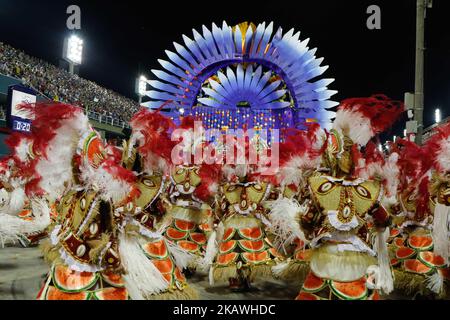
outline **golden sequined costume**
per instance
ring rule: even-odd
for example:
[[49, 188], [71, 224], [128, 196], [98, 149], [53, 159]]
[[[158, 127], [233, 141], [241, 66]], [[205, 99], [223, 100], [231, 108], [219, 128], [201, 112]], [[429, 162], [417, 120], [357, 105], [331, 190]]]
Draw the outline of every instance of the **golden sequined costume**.
[[399, 157], [398, 165], [399, 171], [399, 180], [396, 204], [392, 209], [393, 221], [388, 240], [391, 263], [394, 273], [394, 286], [398, 293], [408, 296], [415, 297], [419, 294], [423, 297], [437, 297], [443, 293], [434, 288], [437, 292], [433, 292], [433, 280], [446, 267], [442, 257], [434, 256], [433, 252], [432, 223], [433, 218], [432, 214], [434, 205], [429, 192], [430, 177], [429, 166], [431, 162], [426, 154], [424, 149], [409, 141], [398, 139], [390, 148], [392, 154], [398, 153]]
[[154, 264], [150, 262], [142, 248], [139, 235], [130, 221], [140, 212], [133, 202], [141, 194], [136, 186], [136, 174], [122, 166], [121, 152], [117, 148], [105, 146], [99, 134], [90, 127], [88, 119], [80, 108], [62, 104], [50, 104], [31, 107], [36, 119], [33, 123], [38, 145], [46, 146], [43, 154], [48, 155], [35, 166], [40, 169], [40, 177], [29, 187], [36, 190], [42, 190], [57, 203], [57, 216], [53, 225], [49, 228], [50, 240], [42, 245], [45, 258], [52, 267], [38, 296], [39, 300], [82, 300], [91, 299], [110, 300], [147, 299], [165, 291], [170, 284]]
[[119, 252], [119, 227], [123, 222], [124, 216], [115, 212], [114, 201], [105, 197], [103, 190], [83, 184], [82, 177], [86, 170], [98, 170], [106, 156], [100, 137], [93, 131], [82, 136], [78, 145], [78, 154], [82, 164], [74, 169], [74, 180], [78, 185], [64, 194], [57, 208], [58, 216], [50, 231], [50, 241], [42, 246], [46, 260], [50, 263], [52, 267], [45, 283], [38, 295], [38, 300], [128, 300], [128, 292], [121, 274], [123, 269]]
[[221, 198], [218, 204], [220, 211], [223, 228], [223, 234], [219, 235], [218, 252], [212, 266], [212, 275], [214, 282], [223, 281], [229, 281], [229, 279], [246, 279], [250, 282], [259, 277], [265, 278], [271, 276], [271, 267], [283, 258], [273, 246], [266, 232], [267, 209], [265, 203], [271, 195], [271, 185], [266, 182], [249, 182], [225, 183], [221, 188]]
[[165, 236], [182, 248], [200, 257], [204, 255], [206, 248], [207, 238], [207, 234], [210, 230], [211, 209], [208, 204], [197, 198], [194, 193], [196, 189], [201, 183], [201, 179], [199, 175], [200, 166], [188, 166], [180, 165], [173, 168], [170, 174], [170, 186], [168, 190], [169, 200], [171, 204], [167, 213], [172, 221], [170, 225], [165, 232]]
[[[168, 191], [168, 199], [171, 205], [167, 207], [166, 221], [169, 221], [169, 225], [164, 234], [168, 239], [176, 243], [180, 248], [189, 252], [196, 256], [189, 265], [189, 271], [194, 271], [205, 254], [208, 237], [212, 230], [212, 222], [213, 218], [211, 206], [214, 200], [214, 195], [217, 191], [218, 185], [218, 171], [215, 166], [206, 164], [202, 154], [204, 149], [207, 144], [201, 135], [198, 139], [194, 130], [197, 124], [201, 125], [199, 130], [203, 130], [202, 124], [192, 117], [184, 117], [182, 122], [178, 127], [183, 133], [184, 137], [174, 148], [180, 148], [183, 156], [172, 164], [170, 171], [170, 183]], [[201, 155], [197, 157], [199, 150]]]
[[[248, 155], [245, 164], [224, 164], [222, 168], [222, 180], [214, 207], [215, 215], [215, 229], [208, 242], [208, 247], [203, 264], [208, 266], [210, 274], [210, 283], [223, 282], [228, 282], [231, 290], [248, 290], [252, 282], [257, 278], [265, 278], [272, 277], [272, 267], [284, 258], [274, 247], [272, 243], [273, 238], [268, 229], [270, 222], [268, 218], [269, 208], [269, 203], [278, 197], [279, 190], [270, 183], [271, 179], [270, 175], [265, 176], [261, 174], [263, 166], [259, 164], [250, 164]], [[236, 147], [246, 149], [247, 154], [258, 153], [258, 147], [264, 146], [257, 140], [250, 140]], [[225, 154], [227, 149], [232, 147], [218, 144], [216, 148]], [[224, 142], [238, 138], [236, 137], [230, 138], [223, 135]]]
[[[281, 198], [272, 206], [272, 211], [275, 233], [279, 235], [294, 235], [311, 247], [310, 264], [310, 271], [296, 299], [303, 300], [338, 299], [351, 300], [379, 300], [379, 288], [388, 294], [394, 288], [387, 249], [385, 228], [390, 225], [390, 215], [382, 203], [385, 194], [384, 185], [378, 180], [360, 175], [355, 169], [365, 159], [360, 148], [365, 146], [373, 136], [385, 130], [404, 109], [400, 103], [390, 101], [385, 96], [375, 96], [370, 98], [349, 99], [342, 102], [339, 108], [331, 131], [316, 138], [317, 145], [305, 143], [307, 151], [300, 155], [298, 170], [303, 173], [305, 159], [317, 160], [318, 150], [320, 151], [321, 165], [312, 175], [306, 174], [308, 191], [297, 201]], [[381, 120], [380, 115], [388, 113], [392, 116]], [[287, 213], [283, 218], [281, 208]]]
[[184, 249], [167, 236], [167, 228], [172, 228], [168, 225], [174, 224], [180, 229], [187, 230], [188, 228], [179, 221], [172, 222], [167, 212], [173, 206], [167, 198], [168, 190], [170, 185], [169, 172], [171, 166], [169, 153], [155, 153], [158, 143], [153, 139], [167, 139], [159, 143], [170, 144], [169, 134], [166, 130], [173, 126], [170, 120], [157, 113], [153, 113], [142, 109], [131, 121], [133, 133], [129, 142], [124, 144], [124, 149], [122, 158], [124, 166], [139, 172], [135, 185], [139, 194], [133, 202], [134, 213], [130, 219], [130, 228], [135, 228], [136, 236], [140, 239], [139, 243], [148, 260], [157, 268], [167, 282], [165, 290], [146, 298], [163, 300], [170, 299], [178, 300], [185, 299], [195, 299], [199, 296], [196, 291], [189, 286], [182, 270], [188, 266], [195, 256], [192, 252]]

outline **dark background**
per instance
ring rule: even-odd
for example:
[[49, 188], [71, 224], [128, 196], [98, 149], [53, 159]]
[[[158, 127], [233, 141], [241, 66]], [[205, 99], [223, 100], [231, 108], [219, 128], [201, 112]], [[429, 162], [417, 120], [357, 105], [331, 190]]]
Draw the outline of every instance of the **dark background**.
[[[81, 76], [137, 100], [134, 93], [135, 77], [142, 73], [151, 76], [150, 69], [159, 67], [157, 58], [165, 58], [164, 49], [173, 49], [172, 41], [182, 43], [181, 35], [185, 34], [192, 39], [192, 28], [199, 30], [204, 23], [210, 29], [212, 22], [220, 25], [224, 19], [230, 26], [243, 21], [252, 21], [257, 24], [263, 21], [274, 21], [275, 27], [282, 26], [285, 32], [292, 28], [301, 31], [301, 39], [311, 38], [310, 47], [318, 47], [317, 55], [325, 58], [324, 65], [331, 66], [324, 76], [337, 79], [330, 87], [340, 92], [334, 99], [338, 101], [348, 97], [369, 95], [375, 93], [385, 93], [393, 98], [403, 100], [404, 92], [414, 91], [415, 34], [416, 0], [375, 1], [356, 0], [336, 1], [314, 0], [280, 1], [176, 1], [123, 1], [48, 1], [0, 0], [0, 40], [58, 65], [62, 53], [63, 39], [69, 32], [66, 28], [66, 8], [71, 4], [80, 5], [82, 13], [82, 29], [80, 33], [85, 41], [84, 61], [79, 72]], [[450, 0], [434, 0], [434, 8], [427, 11], [426, 32], [426, 50], [425, 124], [429, 126], [434, 120], [434, 108], [440, 107], [444, 117], [450, 116]], [[366, 26], [366, 8], [372, 4], [380, 5], [382, 13], [382, 30], [369, 30]], [[391, 134], [401, 134], [403, 124], [395, 129]]]

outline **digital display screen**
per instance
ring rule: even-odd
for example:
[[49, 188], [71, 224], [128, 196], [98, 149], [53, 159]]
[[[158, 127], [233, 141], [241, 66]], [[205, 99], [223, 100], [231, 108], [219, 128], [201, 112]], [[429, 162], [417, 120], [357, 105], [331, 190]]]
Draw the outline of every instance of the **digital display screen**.
[[34, 120], [28, 113], [18, 109], [18, 106], [25, 103], [25, 104], [36, 103], [36, 95], [16, 90], [12, 90], [11, 109], [11, 116], [16, 118], [20, 118], [24, 120]]

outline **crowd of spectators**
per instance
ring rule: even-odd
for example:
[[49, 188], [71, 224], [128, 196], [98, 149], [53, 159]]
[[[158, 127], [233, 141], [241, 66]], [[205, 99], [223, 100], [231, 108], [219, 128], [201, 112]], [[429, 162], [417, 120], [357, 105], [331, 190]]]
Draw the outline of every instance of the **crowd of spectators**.
[[79, 105], [89, 111], [95, 112], [102, 116], [109, 117], [119, 121], [128, 122], [132, 116], [139, 108], [139, 104], [112, 91], [104, 88], [91, 81], [82, 78], [75, 74], [70, 73], [40, 59], [27, 55], [22, 51], [0, 42], [0, 74], [14, 77], [20, 79], [27, 85], [40, 92], [50, 99], [67, 103]]

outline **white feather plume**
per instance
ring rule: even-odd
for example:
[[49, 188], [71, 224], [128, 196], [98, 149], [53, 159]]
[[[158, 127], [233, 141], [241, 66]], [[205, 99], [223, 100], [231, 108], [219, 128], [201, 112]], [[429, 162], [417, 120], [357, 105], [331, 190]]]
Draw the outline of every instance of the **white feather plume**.
[[119, 236], [119, 250], [121, 261], [125, 270], [124, 279], [126, 287], [130, 296], [134, 300], [145, 300], [149, 297], [166, 291], [169, 285], [167, 281], [153, 263], [145, 255], [136, 237], [132, 237], [122, 232]]
[[175, 243], [166, 239], [165, 241], [168, 250], [172, 256], [177, 267], [181, 269], [182, 270], [188, 267], [191, 263], [193, 261], [197, 258], [197, 256], [187, 251], [179, 246]]
[[110, 173], [102, 166], [95, 168], [88, 164], [84, 164], [81, 168], [81, 178], [87, 188], [91, 188], [100, 192], [101, 194], [101, 198], [106, 201], [113, 201], [114, 204], [119, 204], [128, 196], [132, 189], [131, 184], [126, 181], [116, 178]]
[[441, 148], [439, 153], [436, 158], [436, 162], [438, 163], [439, 168], [442, 172], [446, 172], [450, 171], [450, 137], [447, 137], [446, 139], [440, 142]]
[[36, 167], [36, 172], [41, 178], [39, 185], [48, 195], [51, 200], [59, 199], [63, 194], [66, 189], [66, 185], [72, 180], [72, 161], [77, 147], [77, 143], [82, 134], [89, 129], [89, 123], [87, 117], [81, 113], [77, 113], [73, 118], [64, 120], [61, 126], [56, 131], [55, 137], [50, 141], [46, 151], [46, 157], [40, 157]]
[[433, 230], [432, 237], [433, 235], [434, 250], [434, 254], [443, 257], [447, 264], [450, 254], [450, 242], [448, 234], [449, 230], [448, 226], [449, 220], [450, 211], [450, 207], [439, 203], [437, 203], [435, 207], [434, 216]]
[[333, 123], [333, 128], [336, 130], [348, 135], [348, 136], [353, 142], [358, 144], [361, 146], [365, 146], [370, 140], [374, 135], [371, 125], [370, 119], [356, 112], [352, 112], [348, 110], [339, 109], [336, 114], [336, 118]]
[[25, 191], [22, 187], [18, 187], [13, 190], [10, 194], [10, 196], [8, 208], [9, 212], [6, 212], [11, 215], [16, 215], [20, 213], [24, 208], [26, 199]]
[[274, 235], [276, 235], [279, 248], [283, 248], [286, 244], [292, 243], [296, 238], [306, 244], [308, 242], [299, 224], [300, 216], [305, 213], [306, 209], [299, 205], [297, 201], [282, 197], [281, 197], [272, 203], [269, 218], [272, 224], [272, 231]]
[[50, 209], [44, 199], [32, 199], [31, 204], [34, 216], [34, 219], [30, 221], [19, 218], [19, 217], [1, 213], [0, 216], [0, 243], [2, 247], [6, 244], [14, 243], [24, 237], [42, 232], [48, 227], [51, 221], [50, 216]]
[[386, 228], [383, 232], [379, 231], [376, 234], [373, 245], [373, 250], [376, 252], [378, 260], [378, 265], [368, 267], [367, 274], [369, 275], [369, 279], [374, 279], [373, 285], [375, 289], [381, 289], [386, 295], [392, 292], [394, 288], [394, 283], [393, 274], [391, 268], [387, 245], [387, 240], [389, 237], [389, 228]]

